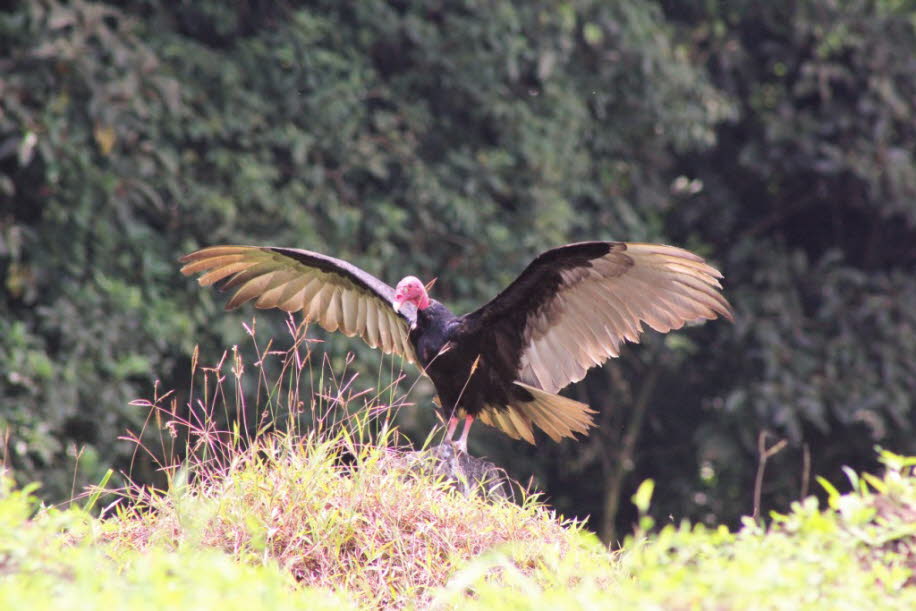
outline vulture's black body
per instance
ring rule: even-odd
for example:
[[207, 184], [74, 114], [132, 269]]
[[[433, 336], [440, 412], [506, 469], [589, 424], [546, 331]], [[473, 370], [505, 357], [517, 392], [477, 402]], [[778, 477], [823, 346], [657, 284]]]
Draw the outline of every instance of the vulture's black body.
[[421, 364], [437, 389], [444, 417], [450, 418], [457, 407], [460, 414], [466, 413], [476, 417], [487, 407], [500, 410], [513, 403], [521, 404], [531, 401], [530, 391], [514, 383], [525, 342], [525, 328], [527, 312], [540, 310], [563, 282], [561, 272], [581, 266], [591, 267], [590, 261], [606, 255], [610, 249], [610, 244], [599, 242], [570, 245], [549, 251], [536, 259], [520, 277], [494, 300], [472, 313], [457, 317], [441, 303], [432, 300], [429, 308], [417, 312], [416, 323], [409, 336]]
[[583, 242], [548, 250], [537, 257], [506, 289], [476, 311], [457, 317], [435, 299], [422, 308], [379, 279], [348, 262], [305, 250], [270, 247], [226, 246], [210, 247], [184, 257], [183, 273], [205, 272], [199, 280], [204, 286], [225, 279], [224, 288], [237, 288], [227, 307], [232, 308], [255, 298], [257, 308], [275, 307], [291, 312], [300, 310], [328, 330], [360, 336], [369, 344], [417, 363], [433, 381], [445, 419], [474, 416], [514, 437], [534, 443], [533, 424], [556, 440], [586, 432], [592, 423], [589, 407], [556, 394], [564, 386], [583, 377], [588, 369], [618, 354], [619, 345], [626, 340], [637, 342], [644, 323], [663, 333], [694, 320], [732, 316], [730, 306], [718, 290], [720, 274], [694, 254], [672, 246], [613, 242]]
[[409, 335], [420, 363], [437, 390], [445, 419], [464, 413], [477, 417], [488, 406], [500, 409], [514, 401], [530, 400], [531, 394], [523, 388], [514, 384], [514, 369], [512, 365], [518, 358], [517, 352], [501, 356], [492, 350], [493, 343], [488, 345], [486, 334], [475, 319], [464, 316], [456, 317], [442, 304], [433, 300], [428, 308], [417, 312], [416, 322]]

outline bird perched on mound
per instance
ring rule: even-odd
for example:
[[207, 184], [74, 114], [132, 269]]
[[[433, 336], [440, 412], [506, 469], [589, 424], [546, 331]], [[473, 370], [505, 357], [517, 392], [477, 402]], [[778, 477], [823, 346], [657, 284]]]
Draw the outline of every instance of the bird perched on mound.
[[225, 307], [230, 310], [254, 299], [256, 307], [300, 311], [327, 330], [361, 336], [370, 346], [401, 356], [418, 365], [433, 382], [444, 418], [449, 422], [445, 439], [452, 440], [460, 418], [465, 424], [458, 445], [465, 453], [468, 433], [475, 417], [513, 437], [534, 444], [534, 424], [554, 440], [588, 433], [594, 411], [584, 404], [556, 394], [561, 388], [584, 377], [588, 369], [618, 355], [622, 341], [638, 342], [643, 323], [663, 333], [700, 319], [733, 318], [730, 305], [720, 292], [720, 273], [695, 254], [667, 245], [594, 241], [566, 245], [543, 252], [502, 292], [474, 312], [458, 316], [428, 295], [429, 287], [413, 276], [404, 277], [394, 288], [349, 262], [306, 250], [274, 247], [213, 246], [182, 257], [184, 275], [204, 272], [198, 281], [203, 287], [224, 280], [223, 289], [237, 289]]

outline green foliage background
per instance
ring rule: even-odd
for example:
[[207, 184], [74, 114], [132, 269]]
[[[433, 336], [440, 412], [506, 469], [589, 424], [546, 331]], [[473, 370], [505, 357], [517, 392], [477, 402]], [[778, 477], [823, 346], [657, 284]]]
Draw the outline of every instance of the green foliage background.
[[[591, 525], [612, 540], [635, 519], [620, 503], [644, 477], [658, 481], [654, 513], [731, 524], [750, 510], [760, 431], [789, 440], [789, 447], [770, 461], [763, 505], [785, 509], [803, 484], [806, 448], [814, 471], [837, 480], [841, 464], [869, 468], [875, 443], [912, 454], [916, 372], [916, 107], [916, 7], [909, 1], [791, 2], [463, 2], [436, 4], [403, 0], [352, 2], [104, 2], [35, 0], [0, 8], [0, 430], [8, 431], [3, 449], [20, 480], [42, 479], [49, 499], [70, 494], [76, 453], [82, 450], [76, 484], [97, 480], [109, 465], [127, 469], [133, 448], [116, 437], [141, 426], [147, 414], [128, 401], [187, 384], [192, 348], [200, 343], [203, 362], [216, 362], [224, 346], [246, 341], [240, 322], [252, 313], [222, 314], [220, 297], [178, 275], [176, 257], [201, 246], [225, 242], [299, 246], [344, 257], [393, 282], [407, 273], [439, 278], [435, 296], [464, 312], [489, 298], [542, 249], [576, 239], [650, 240], [679, 244], [701, 253], [721, 268], [738, 317], [734, 327], [720, 322], [644, 341], [570, 390], [600, 410], [601, 428], [581, 443], [525, 445], [475, 427], [471, 451], [491, 456], [521, 478], [533, 475], [564, 513], [592, 516]], [[421, 386], [401, 424], [421, 440], [434, 420]], [[368, 372], [378, 369], [379, 357], [355, 342], [329, 343], [338, 365], [348, 350]], [[259, 313], [258, 322], [282, 334], [280, 313]]]

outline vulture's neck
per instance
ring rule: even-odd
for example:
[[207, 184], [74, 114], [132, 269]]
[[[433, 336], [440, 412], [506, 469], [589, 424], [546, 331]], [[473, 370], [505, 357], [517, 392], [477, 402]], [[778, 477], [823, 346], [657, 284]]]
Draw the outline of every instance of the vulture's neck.
[[454, 316], [448, 308], [439, 302], [431, 299], [426, 307], [422, 309], [418, 309], [417, 314], [418, 321], [425, 323], [446, 322], [454, 318]]

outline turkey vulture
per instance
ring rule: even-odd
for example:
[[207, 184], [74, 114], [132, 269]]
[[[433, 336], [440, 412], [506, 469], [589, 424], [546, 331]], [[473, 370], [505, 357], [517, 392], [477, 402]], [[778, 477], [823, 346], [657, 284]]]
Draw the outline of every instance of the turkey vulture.
[[237, 289], [225, 307], [230, 310], [254, 299], [256, 307], [300, 311], [327, 330], [361, 336], [370, 346], [401, 356], [418, 365], [434, 384], [442, 413], [449, 423], [445, 439], [452, 440], [460, 417], [465, 423], [458, 445], [465, 452], [470, 425], [476, 417], [514, 438], [534, 443], [533, 424], [554, 440], [588, 433], [594, 411], [586, 405], [556, 394], [560, 389], [584, 377], [588, 369], [618, 355], [622, 341], [638, 342], [643, 323], [662, 333], [699, 319], [733, 318], [730, 305], [719, 291], [721, 274], [695, 254], [676, 247], [653, 244], [593, 241], [565, 245], [543, 252], [502, 292], [474, 312], [459, 316], [428, 296], [428, 288], [416, 276], [406, 276], [394, 288], [351, 263], [315, 252], [291, 248], [244, 246], [213, 246], [182, 257], [184, 275], [203, 272], [198, 282], [204, 286], [226, 279], [221, 287]]

